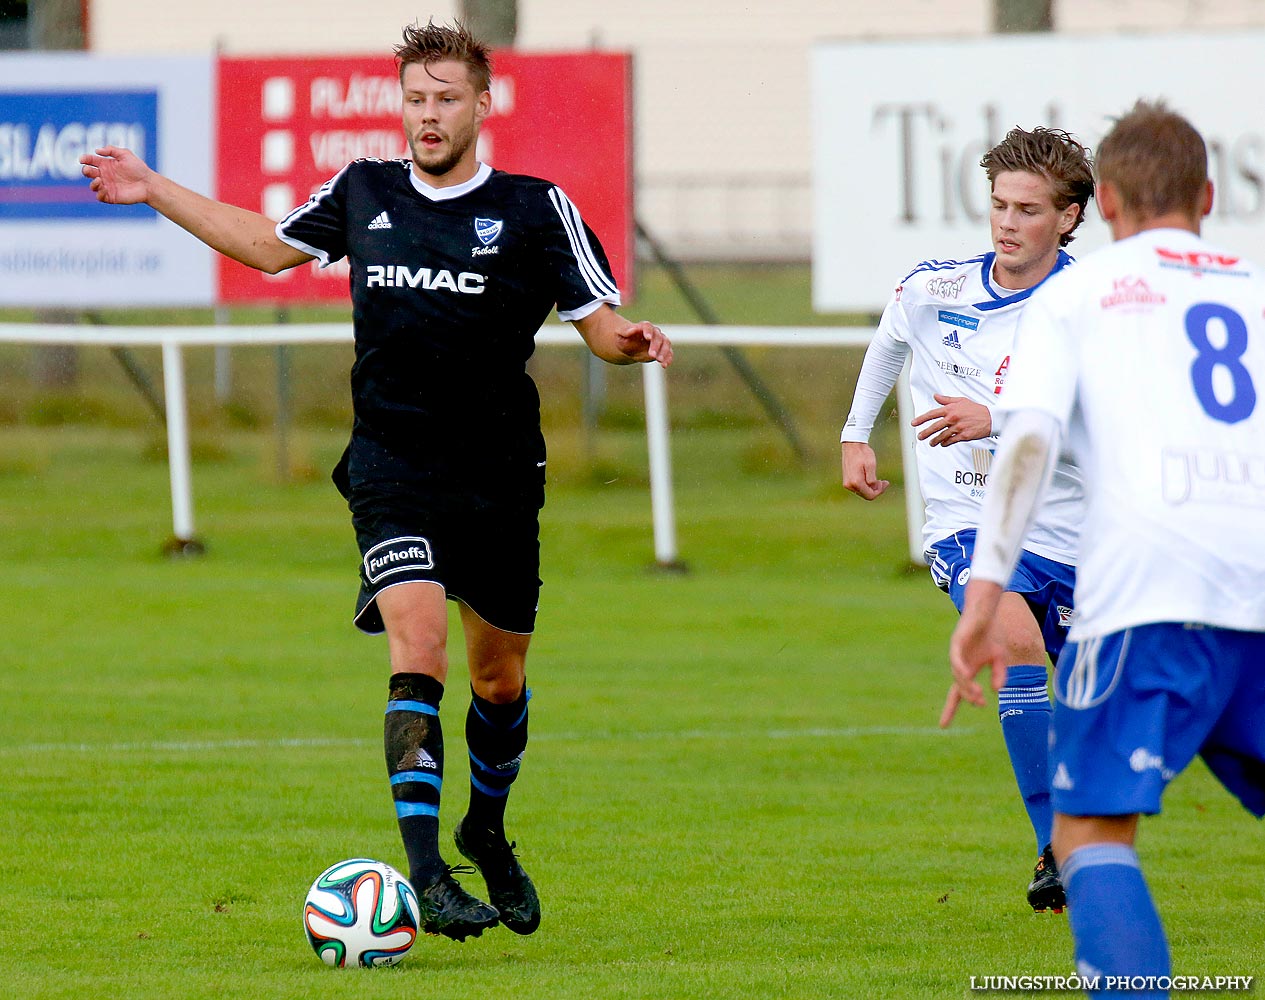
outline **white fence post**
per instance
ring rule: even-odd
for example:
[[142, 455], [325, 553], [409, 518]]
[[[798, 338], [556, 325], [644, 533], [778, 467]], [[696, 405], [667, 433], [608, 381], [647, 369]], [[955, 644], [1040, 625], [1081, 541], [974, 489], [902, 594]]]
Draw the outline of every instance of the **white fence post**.
[[191, 464], [182, 346], [173, 340], [163, 340], [162, 354], [168, 449], [168, 458], [173, 510], [173, 538], [167, 547], [174, 552], [201, 552], [201, 547], [194, 537]]
[[675, 520], [670, 449], [670, 428], [667, 403], [666, 374], [659, 364], [652, 362], [642, 365], [654, 541], [655, 560], [660, 567], [679, 568]]
[[[57, 343], [150, 346], [162, 347], [174, 536], [166, 548], [172, 554], [195, 554], [203, 550], [194, 533], [190, 450], [182, 348], [195, 345], [322, 343], [350, 343], [353, 338], [350, 324], [288, 324], [283, 326], [139, 327], [95, 327], [13, 323], [0, 323], [0, 342]], [[642, 365], [648, 442], [655, 559], [664, 568], [681, 568], [676, 533], [665, 373], [656, 363]], [[830, 328], [826, 327], [672, 326], [668, 331], [676, 345], [720, 345], [792, 347], [866, 347], [875, 332], [872, 327]], [[914, 562], [922, 562], [921, 531], [924, 515], [914, 456], [914, 431], [907, 425], [911, 415], [907, 382], [903, 376], [898, 389], [910, 556]], [[535, 340], [538, 345], [577, 345], [575, 330], [560, 324], [540, 330]]]

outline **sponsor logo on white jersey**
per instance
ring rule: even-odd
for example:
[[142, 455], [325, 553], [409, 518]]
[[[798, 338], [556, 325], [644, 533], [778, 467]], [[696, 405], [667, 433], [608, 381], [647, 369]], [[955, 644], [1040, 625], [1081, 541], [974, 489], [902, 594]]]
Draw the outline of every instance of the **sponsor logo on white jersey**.
[[485, 289], [486, 275], [469, 272], [461, 272], [455, 275], [450, 270], [425, 268], [411, 269], [403, 265], [369, 265], [366, 269], [366, 287], [405, 288], [419, 288], [429, 291], [445, 290], [463, 294], [482, 294]]
[[994, 394], [999, 395], [1003, 388], [1010, 361], [1010, 357], [1008, 354], [1001, 363], [995, 373]]
[[1265, 460], [1258, 455], [1242, 454], [1203, 448], [1185, 450], [1165, 447], [1161, 452], [1162, 494], [1164, 502], [1174, 507], [1189, 503], [1265, 509]]
[[976, 489], [982, 489], [986, 487], [990, 471], [993, 454], [992, 449], [978, 448], [972, 448], [971, 453], [973, 471], [959, 470], [954, 471], [954, 484], [961, 486], [966, 486]]
[[1249, 271], [1234, 268], [1240, 261], [1239, 257], [1200, 251], [1176, 251], [1157, 247], [1156, 252], [1160, 259], [1160, 267], [1174, 268], [1199, 272], [1210, 271], [1241, 277], [1247, 276]]
[[976, 367], [960, 363], [940, 360], [937, 359], [936, 364], [943, 372], [959, 378], [975, 378], [982, 376], [982, 370]]
[[383, 230], [393, 228], [387, 212], [383, 211], [369, 223], [367, 228], [370, 230]]
[[1132, 276], [1114, 279], [1112, 292], [1100, 299], [1101, 308], [1108, 309], [1123, 306], [1143, 307], [1163, 304], [1167, 299], [1162, 293], [1152, 292], [1144, 278]]
[[926, 289], [929, 294], [936, 297], [949, 300], [957, 300], [961, 294], [967, 275], [962, 275], [954, 279], [941, 277], [929, 279], [926, 284]]
[[938, 321], [950, 328], [948, 334], [942, 339], [942, 343], [949, 347], [960, 350], [959, 330], [966, 332], [971, 332], [977, 330], [979, 325], [979, 319], [948, 310], [940, 309], [938, 313]]

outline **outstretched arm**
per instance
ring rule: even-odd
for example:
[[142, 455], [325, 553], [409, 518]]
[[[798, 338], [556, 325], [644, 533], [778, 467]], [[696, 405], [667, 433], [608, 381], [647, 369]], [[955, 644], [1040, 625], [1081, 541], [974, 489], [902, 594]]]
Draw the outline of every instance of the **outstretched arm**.
[[671, 362], [674, 353], [670, 341], [657, 326], [647, 321], [634, 323], [626, 319], [604, 302], [594, 311], [573, 323], [594, 355], [602, 360], [615, 364], [642, 363], [656, 361], [666, 368]]
[[111, 204], [146, 204], [217, 251], [248, 266], [274, 274], [314, 258], [282, 242], [276, 235], [274, 223], [264, 215], [205, 197], [154, 171], [132, 152], [121, 147], [107, 146], [80, 157], [83, 175], [91, 180], [90, 186], [99, 201]]

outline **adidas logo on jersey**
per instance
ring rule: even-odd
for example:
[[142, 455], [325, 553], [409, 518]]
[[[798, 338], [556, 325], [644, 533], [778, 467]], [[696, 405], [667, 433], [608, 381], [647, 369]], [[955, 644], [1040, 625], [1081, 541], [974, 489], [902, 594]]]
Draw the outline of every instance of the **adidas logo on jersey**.
[[376, 230], [389, 229], [393, 228], [389, 218], [388, 213], [384, 211], [369, 223], [368, 230]]
[[960, 350], [962, 349], [956, 330], [951, 330], [946, 336], [942, 338], [942, 343], [946, 346]]

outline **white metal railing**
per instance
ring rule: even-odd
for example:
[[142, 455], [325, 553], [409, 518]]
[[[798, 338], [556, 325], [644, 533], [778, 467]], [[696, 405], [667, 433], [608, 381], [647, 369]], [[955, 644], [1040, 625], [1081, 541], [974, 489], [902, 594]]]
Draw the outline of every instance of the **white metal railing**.
[[[182, 546], [196, 541], [183, 351], [186, 346], [261, 345], [352, 342], [351, 324], [301, 324], [138, 327], [0, 323], [0, 342], [52, 343], [106, 346], [160, 346], [162, 354], [174, 540]], [[666, 373], [658, 364], [642, 365], [647, 434], [655, 559], [659, 565], [670, 566], [679, 562], [675, 524]], [[874, 333], [873, 327], [670, 326], [664, 328], [675, 347], [702, 345], [748, 347], [866, 347]], [[897, 389], [905, 483], [907, 533], [911, 561], [922, 562], [923, 501], [918, 487], [906, 370]], [[535, 340], [539, 346], [578, 346], [583, 343], [569, 325], [553, 325], [540, 330]]]

